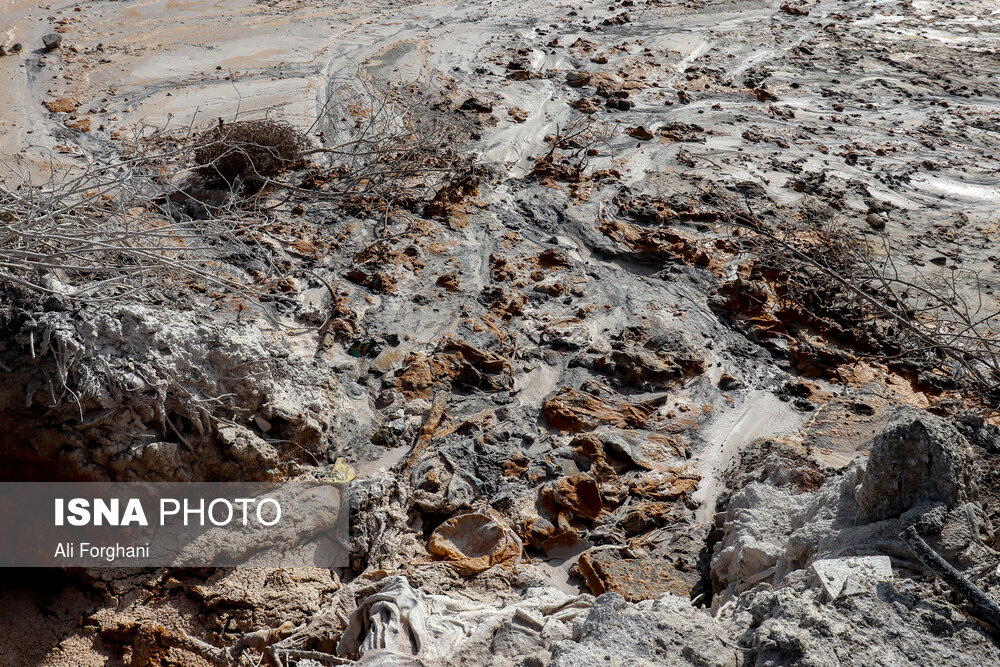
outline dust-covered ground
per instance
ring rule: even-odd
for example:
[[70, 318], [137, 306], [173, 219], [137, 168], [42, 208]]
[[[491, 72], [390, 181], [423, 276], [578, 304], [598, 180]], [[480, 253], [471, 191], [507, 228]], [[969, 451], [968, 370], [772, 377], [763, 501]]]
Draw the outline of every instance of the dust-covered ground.
[[[0, 167], [0, 239], [11, 246], [19, 208], [93, 165], [147, 151], [167, 156], [148, 180], [166, 193], [121, 215], [186, 220], [185, 232], [211, 240], [205, 266], [233, 278], [215, 288], [208, 273], [171, 273], [113, 299], [84, 298], [91, 275], [52, 267], [31, 274], [7, 254], [0, 258], [0, 457], [3, 480], [272, 480], [342, 472], [341, 458], [361, 473], [351, 484], [352, 567], [332, 570], [179, 569], [4, 572], [0, 602], [0, 651], [17, 665], [639, 665], [995, 664], [998, 627], [928, 570], [899, 536], [909, 526], [989, 596], [1000, 593], [997, 369], [992, 317], [996, 304], [1000, 15], [990, 2], [656, 2], [578, 3], [97, 0], [47, 5], [1, 0]], [[224, 211], [238, 220], [214, 240], [213, 185], [171, 175], [202, 131], [267, 115], [308, 131], [309, 155]], [[448, 131], [422, 159], [425, 181], [401, 194], [344, 198], [335, 153], [347, 133], [385, 109], [414, 118], [413, 135], [440, 121]], [[122, 188], [108, 186], [108, 198], [85, 215], [111, 215]], [[233, 280], [256, 286], [276, 271], [281, 281], [233, 295]], [[41, 35], [62, 34], [62, 45], [46, 52]], [[80, 187], [81, 199], [100, 201], [102, 189]]]

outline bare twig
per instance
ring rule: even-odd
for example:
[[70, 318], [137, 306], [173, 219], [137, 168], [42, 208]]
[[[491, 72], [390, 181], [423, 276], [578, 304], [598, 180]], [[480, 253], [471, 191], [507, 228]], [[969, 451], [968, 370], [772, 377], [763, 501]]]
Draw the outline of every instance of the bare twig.
[[1000, 605], [984, 593], [981, 589], [942, 558], [920, 537], [914, 526], [910, 526], [903, 531], [900, 537], [910, 548], [919, 561], [943, 580], [964, 598], [975, 610], [975, 616], [992, 627], [995, 632], [1000, 632]]

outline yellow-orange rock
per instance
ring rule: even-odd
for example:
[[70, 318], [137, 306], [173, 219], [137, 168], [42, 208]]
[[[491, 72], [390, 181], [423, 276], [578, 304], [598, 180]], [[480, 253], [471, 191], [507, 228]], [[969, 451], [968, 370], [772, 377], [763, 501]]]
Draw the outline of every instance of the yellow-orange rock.
[[437, 558], [451, 562], [462, 575], [476, 574], [502, 562], [520, 557], [522, 549], [522, 543], [516, 534], [498, 517], [480, 513], [470, 513], [450, 518], [435, 529], [429, 538], [427, 546], [429, 552]]

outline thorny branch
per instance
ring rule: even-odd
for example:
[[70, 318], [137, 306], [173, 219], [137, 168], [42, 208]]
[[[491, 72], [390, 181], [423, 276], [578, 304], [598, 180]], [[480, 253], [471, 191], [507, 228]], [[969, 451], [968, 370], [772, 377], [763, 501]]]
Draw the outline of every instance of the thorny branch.
[[[344, 86], [339, 97], [325, 105], [317, 122], [326, 145], [309, 150], [306, 137], [286, 123], [272, 120], [236, 120], [199, 134], [174, 135], [164, 129], [143, 127], [136, 130], [124, 154], [113, 158], [88, 158], [85, 164], [62, 165], [50, 155], [51, 177], [38, 187], [26, 175], [14, 186], [0, 185], [0, 280], [79, 303], [148, 295], [171, 279], [217, 289], [257, 303], [286, 280], [288, 267], [265, 244], [268, 223], [279, 209], [309, 206], [314, 215], [387, 217], [392, 207], [424, 207], [475, 171], [475, 160], [458, 152], [461, 130], [455, 121], [428, 108], [427, 102], [377, 88], [360, 75], [354, 87]], [[251, 274], [225, 261], [233, 254], [252, 259], [266, 270]], [[3, 162], [7, 172], [21, 173], [20, 165]], [[275, 193], [284, 193], [275, 204]]]
[[846, 227], [791, 227], [771, 228], [750, 215], [729, 216], [729, 223], [747, 232], [739, 240], [741, 246], [752, 253], [761, 270], [777, 276], [782, 298], [820, 322], [828, 322], [832, 328], [851, 328], [856, 339], [867, 337], [876, 341], [875, 354], [884, 360], [901, 359], [929, 368], [946, 367], [955, 380], [968, 382], [978, 390], [992, 396], [1000, 390], [1000, 338], [996, 337], [999, 311], [986, 308], [977, 274], [953, 268], [945, 277], [925, 275], [916, 267], [899, 268], [889, 236], [880, 234], [877, 248]]

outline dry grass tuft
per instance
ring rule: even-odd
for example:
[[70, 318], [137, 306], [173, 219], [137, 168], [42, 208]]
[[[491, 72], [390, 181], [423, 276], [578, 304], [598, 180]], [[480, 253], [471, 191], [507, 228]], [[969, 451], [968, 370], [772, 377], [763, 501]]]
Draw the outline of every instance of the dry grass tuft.
[[210, 181], [221, 182], [231, 185], [238, 181], [249, 182], [260, 182], [281, 173], [292, 163], [298, 160], [308, 144], [304, 135], [288, 123], [271, 119], [241, 120], [227, 125], [220, 125], [200, 135], [194, 156], [201, 173]]

